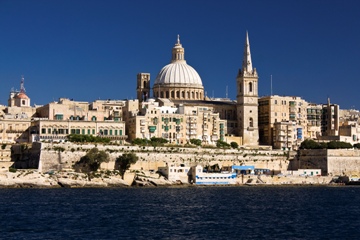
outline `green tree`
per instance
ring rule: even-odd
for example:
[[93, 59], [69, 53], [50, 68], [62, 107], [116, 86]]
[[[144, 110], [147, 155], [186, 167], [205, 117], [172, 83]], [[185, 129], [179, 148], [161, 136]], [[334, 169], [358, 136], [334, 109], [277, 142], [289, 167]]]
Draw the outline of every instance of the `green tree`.
[[217, 147], [220, 148], [229, 148], [230, 146], [231, 145], [226, 142], [221, 140], [218, 140], [216, 144]]
[[200, 139], [190, 139], [190, 143], [196, 145], [196, 146], [200, 146], [202, 142]]
[[126, 154], [124, 153], [123, 155], [119, 156], [116, 160], [115, 165], [115, 169], [120, 171], [120, 174], [123, 179], [124, 177], [124, 175], [127, 169], [128, 170], [130, 168], [131, 164], [135, 164], [137, 162], [138, 158], [134, 153], [130, 153]]
[[236, 142], [232, 142], [231, 141], [230, 146], [235, 149], [238, 148], [238, 143]]
[[300, 146], [300, 149], [320, 149], [325, 147], [325, 148], [327, 147], [322, 144], [323, 145], [321, 145], [313, 140], [311, 139], [307, 139], [303, 141]]
[[109, 162], [109, 155], [104, 151], [99, 151], [98, 148], [92, 148], [85, 156], [81, 157], [79, 161], [74, 164], [74, 168], [76, 172], [91, 173], [89, 172], [97, 171], [102, 163], [105, 162]]

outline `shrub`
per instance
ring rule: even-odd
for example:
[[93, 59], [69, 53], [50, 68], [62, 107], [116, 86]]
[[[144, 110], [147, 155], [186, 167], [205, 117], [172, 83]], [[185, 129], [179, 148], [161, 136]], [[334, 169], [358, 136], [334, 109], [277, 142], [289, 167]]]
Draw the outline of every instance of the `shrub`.
[[238, 143], [236, 142], [231, 142], [230, 144], [232, 149], [233, 147], [234, 149], [238, 148]]
[[230, 146], [231, 145], [221, 140], [218, 140], [216, 144], [217, 147], [220, 148], [229, 148]]
[[190, 143], [196, 145], [196, 146], [200, 146], [202, 142], [200, 139], [190, 139]]

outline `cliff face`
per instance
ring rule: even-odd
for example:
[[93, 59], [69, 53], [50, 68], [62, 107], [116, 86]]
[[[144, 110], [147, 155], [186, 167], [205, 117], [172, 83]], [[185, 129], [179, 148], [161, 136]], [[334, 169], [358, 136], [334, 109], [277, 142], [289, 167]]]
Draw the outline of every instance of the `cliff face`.
[[[86, 150], [96, 147], [100, 150], [106, 151], [110, 156], [110, 162], [101, 164], [101, 168], [105, 170], [113, 170], [116, 158], [124, 153], [135, 153], [139, 158], [138, 162], [130, 167], [133, 170], [158, 171], [158, 167], [166, 166], [166, 164], [182, 164], [191, 166], [196, 164], [211, 165], [218, 164], [219, 166], [244, 165], [253, 165], [257, 168], [264, 168], [272, 170], [276, 173], [282, 171], [288, 170], [289, 164], [293, 157], [288, 158], [287, 154], [282, 151], [273, 150], [249, 149], [235, 149], [201, 148], [151, 147], [133, 146], [121, 146], [84, 144], [78, 145], [70, 143], [36, 143], [41, 145], [41, 147], [37, 146], [33, 149], [39, 155], [38, 161], [39, 161], [38, 167], [39, 171], [46, 172], [52, 170], [62, 170], [71, 169], [73, 164], [86, 154]], [[36, 153], [32, 154], [36, 157]]]

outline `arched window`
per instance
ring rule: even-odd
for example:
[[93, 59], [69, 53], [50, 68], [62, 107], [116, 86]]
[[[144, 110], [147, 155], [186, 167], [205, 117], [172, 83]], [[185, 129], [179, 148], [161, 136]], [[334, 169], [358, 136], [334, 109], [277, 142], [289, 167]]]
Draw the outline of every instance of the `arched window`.
[[185, 98], [185, 91], [182, 91], [182, 98]]
[[166, 98], [169, 98], [169, 91], [166, 91]]
[[249, 92], [252, 92], [253, 90], [253, 85], [250, 81], [249, 86]]
[[253, 127], [253, 118], [249, 118], [249, 127]]
[[176, 91], [176, 98], [180, 98], [180, 91]]

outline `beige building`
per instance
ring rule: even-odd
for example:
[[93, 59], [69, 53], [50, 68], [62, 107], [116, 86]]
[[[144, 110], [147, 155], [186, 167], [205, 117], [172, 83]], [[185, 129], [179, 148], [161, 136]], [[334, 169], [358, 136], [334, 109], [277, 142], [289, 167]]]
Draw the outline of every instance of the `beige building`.
[[25, 78], [21, 77], [20, 91], [11, 90], [8, 101], [8, 106], [2, 106], [0, 109], [0, 142], [4, 143], [29, 142], [29, 132], [28, 132], [33, 115], [35, 114], [36, 108], [30, 106], [30, 98], [26, 95], [24, 85], [24, 79]]
[[274, 134], [273, 145], [275, 149], [290, 150], [297, 150], [301, 143], [303, 139], [301, 138], [302, 128], [297, 125], [294, 121], [281, 121], [283, 122], [278, 122], [274, 123]]
[[[298, 142], [304, 138], [303, 133], [307, 131], [307, 102], [300, 97], [292, 96], [283, 96], [273, 95], [260, 98], [258, 112], [259, 110], [259, 124], [260, 144], [265, 145], [271, 145], [275, 147], [275, 142], [281, 137], [277, 136], [275, 131], [274, 124], [281, 122], [280, 126], [284, 129], [284, 126], [294, 125], [297, 130], [296, 142]], [[276, 144], [277, 147], [282, 145], [284, 143], [280, 142]]]
[[309, 103], [307, 107], [307, 130], [305, 134], [305, 138], [316, 139], [320, 136], [321, 136], [321, 132], [322, 112], [322, 108], [323, 108], [321, 104], [317, 104]]
[[[214, 113], [213, 109], [206, 106], [188, 106], [185, 104], [177, 106], [168, 99], [159, 99], [158, 103], [154, 99], [150, 99], [147, 101], [142, 103], [140, 111], [136, 114], [130, 114], [137, 111], [127, 109], [127, 116], [128, 114], [127, 124], [129, 140], [132, 140], [136, 138], [149, 139], [154, 137], [167, 139], [170, 143], [177, 144], [184, 144], [190, 141], [190, 139], [201, 139], [204, 144], [215, 144], [224, 134], [224, 121], [221, 121], [218, 113]], [[132, 100], [129, 104], [130, 109]]]
[[116, 100], [97, 100], [91, 103], [71, 100], [64, 98], [60, 98], [59, 102], [52, 102], [36, 109], [36, 116], [32, 122], [30, 131], [32, 135], [32, 141], [47, 140], [57, 141], [60, 140], [64, 140], [68, 134], [79, 134], [106, 137], [118, 141], [123, 142], [127, 137], [125, 133], [125, 123], [122, 119], [122, 111], [126, 101]]

